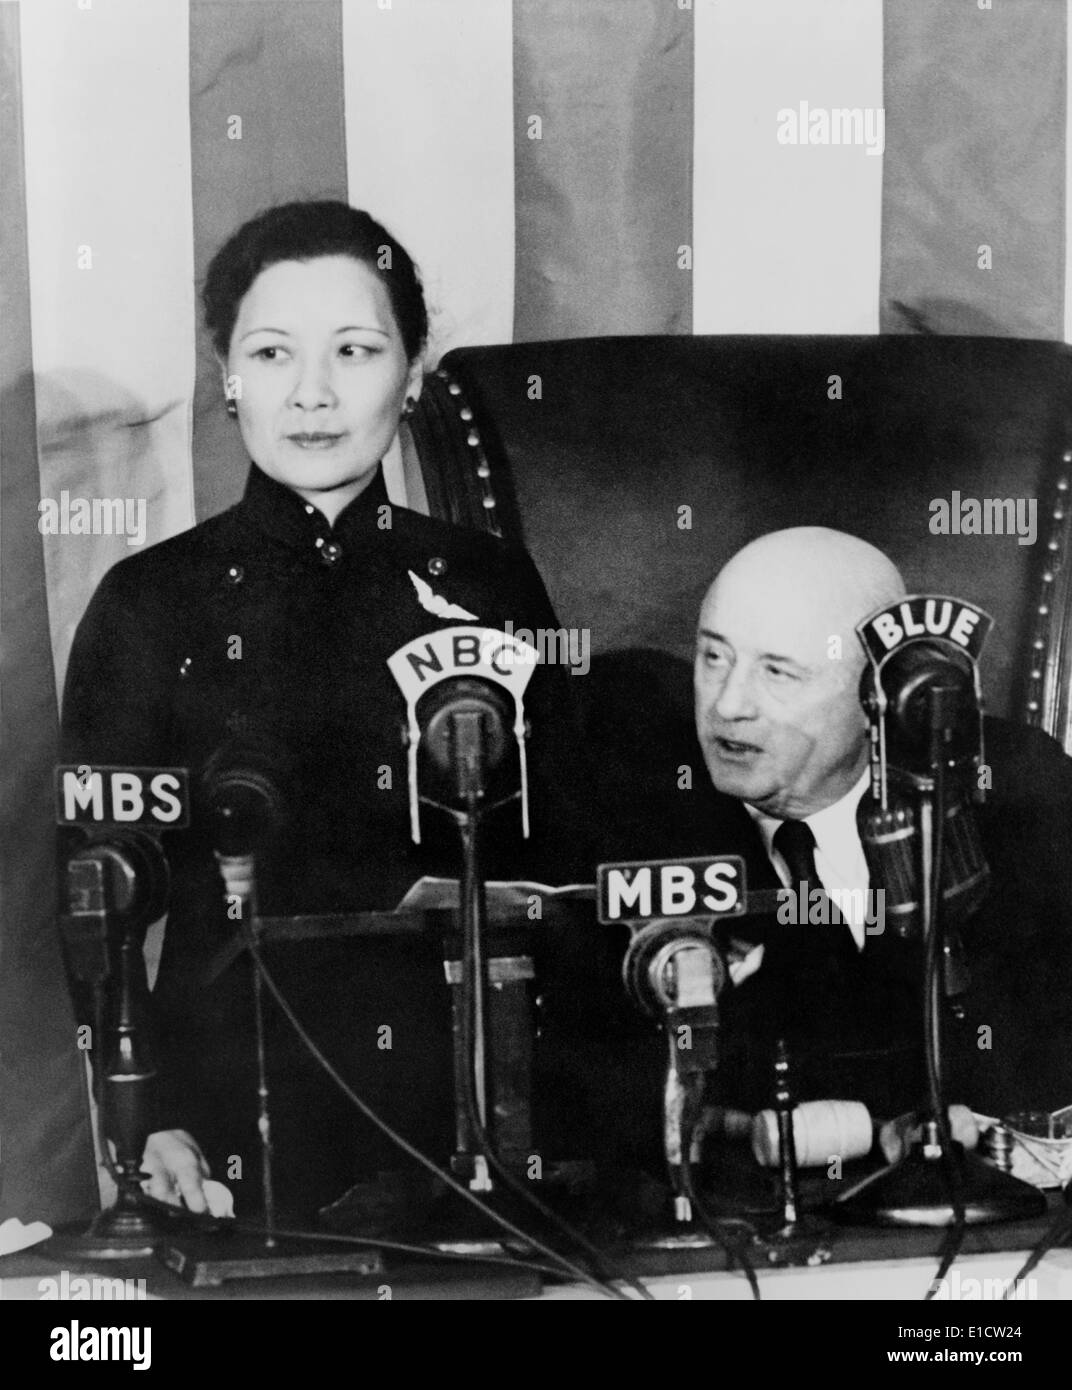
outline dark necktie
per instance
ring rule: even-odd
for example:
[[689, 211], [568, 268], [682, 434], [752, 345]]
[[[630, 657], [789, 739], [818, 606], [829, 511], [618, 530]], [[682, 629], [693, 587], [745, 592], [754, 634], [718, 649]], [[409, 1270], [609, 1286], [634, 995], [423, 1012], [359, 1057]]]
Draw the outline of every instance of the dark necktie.
[[[825, 892], [816, 867], [815, 858], [816, 843], [813, 831], [806, 821], [786, 820], [775, 831], [772, 843], [785, 862], [790, 876], [790, 886], [799, 898], [800, 885], [804, 884], [804, 903], [811, 904], [810, 894], [816, 891]], [[805, 927], [811, 954], [824, 953], [833, 959], [840, 958], [850, 962], [857, 954], [852, 934], [832, 900], [827, 906], [828, 922], [821, 931], [816, 931], [816, 923], [799, 923]]]
[[773, 837], [773, 846], [783, 858], [789, 871], [791, 887], [796, 891], [801, 882], [808, 884], [810, 888], [823, 888], [816, 869], [814, 854], [816, 842], [813, 832], [806, 821], [786, 820], [776, 830]]

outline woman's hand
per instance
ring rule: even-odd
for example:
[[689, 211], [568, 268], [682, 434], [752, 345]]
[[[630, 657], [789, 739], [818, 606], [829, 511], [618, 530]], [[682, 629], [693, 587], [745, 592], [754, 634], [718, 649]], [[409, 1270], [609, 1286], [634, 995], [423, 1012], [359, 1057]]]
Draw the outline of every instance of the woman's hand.
[[141, 1186], [150, 1197], [177, 1206], [184, 1205], [191, 1211], [200, 1214], [210, 1210], [203, 1183], [211, 1176], [209, 1166], [196, 1141], [187, 1131], [174, 1129], [152, 1133], [147, 1141], [142, 1160], [142, 1170], [150, 1176]]

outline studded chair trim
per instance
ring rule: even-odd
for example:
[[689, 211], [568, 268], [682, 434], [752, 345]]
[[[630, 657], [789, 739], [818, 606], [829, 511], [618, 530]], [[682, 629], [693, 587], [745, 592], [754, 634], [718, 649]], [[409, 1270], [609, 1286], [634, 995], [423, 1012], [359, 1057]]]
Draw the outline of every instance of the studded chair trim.
[[1047, 508], [1049, 531], [1045, 543], [1033, 628], [1024, 710], [1025, 722], [1041, 728], [1058, 739], [1067, 750], [1072, 751], [1072, 566], [1069, 562], [1070, 534], [1072, 530], [1072, 449], [1063, 451], [1060, 473], [1055, 482], [1051, 505]]
[[469, 399], [460, 381], [448, 371], [441, 368], [426, 378], [418, 405], [409, 423], [419, 457], [436, 461], [435, 471], [423, 470], [430, 514], [502, 537], [505, 533], [515, 538], [521, 536], [521, 524], [511, 479], [505, 470], [494, 478], [483, 433], [491, 428], [489, 421], [477, 424], [477, 404]]

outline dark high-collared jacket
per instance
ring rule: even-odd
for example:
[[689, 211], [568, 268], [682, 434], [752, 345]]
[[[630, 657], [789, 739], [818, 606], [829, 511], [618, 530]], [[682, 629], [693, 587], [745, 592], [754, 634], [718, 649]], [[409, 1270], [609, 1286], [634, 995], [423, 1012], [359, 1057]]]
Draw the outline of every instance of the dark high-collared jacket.
[[[422, 846], [411, 843], [405, 750], [401, 738], [406, 706], [385, 662], [407, 640], [470, 620], [437, 616], [426, 606], [438, 597], [487, 627], [554, 628], [557, 623], [540, 577], [526, 553], [486, 534], [465, 530], [389, 504], [380, 474], [330, 527], [319, 511], [254, 467], [243, 500], [228, 511], [115, 566], [103, 579], [78, 629], [67, 675], [63, 707], [63, 760], [72, 763], [186, 767], [194, 781], [221, 746], [252, 740], [286, 754], [286, 820], [258, 864], [259, 906], [266, 915], [390, 908], [422, 873], [459, 873], [458, 832], [445, 816], [424, 808]], [[160, 1049], [160, 1126], [189, 1128], [206, 1148], [216, 1174], [251, 1192], [257, 1182], [248, 962], [241, 959], [210, 985], [204, 971], [232, 932], [208, 832], [195, 814], [192, 828], [164, 835], [172, 870], [170, 909], [154, 1002]], [[348, 1078], [416, 1138], [442, 1145], [450, 1094], [448, 1013], [441, 955], [430, 942], [381, 941], [280, 944], [268, 956], [300, 1016]], [[488, 877], [570, 877], [584, 862], [570, 789], [583, 783], [571, 724], [569, 674], [561, 667], [540, 665], [527, 690], [533, 838], [523, 844], [517, 807], [504, 807], [489, 820]], [[272, 1012], [269, 1041], [279, 1182], [305, 1209], [342, 1191], [359, 1171], [394, 1166], [390, 1149], [346, 1107]]]

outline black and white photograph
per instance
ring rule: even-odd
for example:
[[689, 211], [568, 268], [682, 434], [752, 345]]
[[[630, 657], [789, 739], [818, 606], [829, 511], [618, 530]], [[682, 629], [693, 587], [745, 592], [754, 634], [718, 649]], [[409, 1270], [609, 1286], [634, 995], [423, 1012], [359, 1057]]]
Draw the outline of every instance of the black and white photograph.
[[276, 1301], [318, 1320], [341, 1302], [715, 1301], [782, 1304], [770, 1328], [829, 1327], [869, 1367], [903, 1361], [1043, 1364], [1038, 1306], [1072, 1298], [1072, 27], [1068, 0], [0, 0], [0, 738], [0, 1300], [54, 1304], [19, 1333], [27, 1366], [107, 1361], [138, 1370], [180, 1368], [207, 1313], [165, 1305], [221, 1303], [259, 1327]]

